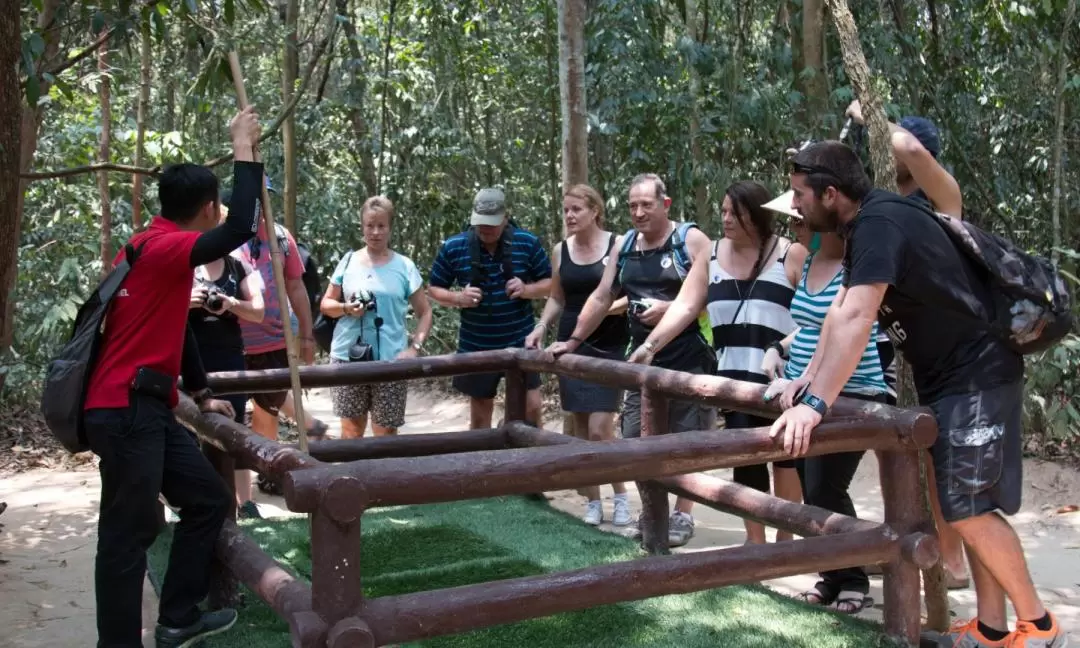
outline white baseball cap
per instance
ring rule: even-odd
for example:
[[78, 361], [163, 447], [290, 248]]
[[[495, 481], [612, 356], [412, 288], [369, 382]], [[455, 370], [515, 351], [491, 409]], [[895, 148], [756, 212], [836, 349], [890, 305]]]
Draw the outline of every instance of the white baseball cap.
[[788, 191], [761, 206], [764, 208], [794, 218], [801, 219], [804, 217], [792, 208], [793, 190]]

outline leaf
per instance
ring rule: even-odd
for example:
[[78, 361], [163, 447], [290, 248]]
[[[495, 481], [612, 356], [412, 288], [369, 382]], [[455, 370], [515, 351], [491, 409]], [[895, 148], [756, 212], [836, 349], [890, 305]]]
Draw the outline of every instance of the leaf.
[[40, 97], [40, 83], [38, 77], [35, 75], [31, 75], [27, 77], [25, 88], [27, 103], [32, 106], [36, 106]]
[[45, 42], [39, 33], [33, 33], [29, 38], [29, 42], [30, 50], [35, 57], [39, 57], [44, 53], [45, 47]]
[[104, 14], [100, 11], [94, 12], [91, 22], [91, 29], [92, 33], [98, 34], [104, 29], [106, 21]]
[[224, 0], [223, 9], [225, 22], [229, 25], [233, 25], [235, 20], [235, 4], [234, 0]]

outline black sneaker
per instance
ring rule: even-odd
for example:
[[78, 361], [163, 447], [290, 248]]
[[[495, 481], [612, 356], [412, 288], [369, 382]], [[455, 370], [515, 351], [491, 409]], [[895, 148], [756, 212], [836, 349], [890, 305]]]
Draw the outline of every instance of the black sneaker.
[[259, 475], [257, 479], [257, 487], [262, 492], [269, 495], [280, 496], [284, 495], [281, 483], [271, 478]]
[[234, 625], [238, 617], [237, 611], [229, 608], [225, 608], [220, 610], [204, 613], [198, 622], [184, 628], [170, 628], [159, 624], [155, 631], [155, 639], [157, 648], [188, 648], [196, 645], [206, 638], [226, 631]]
[[248, 500], [239, 507], [237, 517], [240, 519], [263, 519], [255, 501]]

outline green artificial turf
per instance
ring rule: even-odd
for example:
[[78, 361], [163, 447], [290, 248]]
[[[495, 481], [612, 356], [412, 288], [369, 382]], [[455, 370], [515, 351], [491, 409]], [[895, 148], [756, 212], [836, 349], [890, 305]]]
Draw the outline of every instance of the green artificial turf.
[[[362, 570], [365, 595], [379, 597], [554, 572], [642, 557], [636, 542], [588, 527], [576, 519], [535, 501], [511, 497], [375, 510], [363, 516]], [[868, 648], [890, 645], [875, 624], [811, 608], [758, 587], [730, 587], [717, 590], [600, 607], [414, 643], [407, 645], [444, 648], [719, 648]], [[244, 521], [240, 525], [274, 558], [307, 580], [312, 566], [307, 519]], [[248, 593], [236, 627], [231, 632], [204, 642], [206, 648], [273, 648], [290, 646], [286, 624], [252, 594]], [[171, 539], [171, 527], [152, 547], [149, 558], [153, 581], [159, 584]]]

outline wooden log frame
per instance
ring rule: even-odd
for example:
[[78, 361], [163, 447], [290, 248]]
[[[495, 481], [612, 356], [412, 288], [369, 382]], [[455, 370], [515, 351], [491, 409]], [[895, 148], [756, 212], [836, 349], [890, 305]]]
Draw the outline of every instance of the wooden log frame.
[[[218, 547], [219, 561], [290, 623], [294, 646], [371, 647], [454, 633], [600, 605], [857, 565], [884, 564], [886, 633], [916, 646], [919, 638], [919, 570], [938, 561], [938, 546], [918, 502], [918, 451], [932, 445], [938, 431], [930, 414], [841, 398], [816, 432], [809, 454], [875, 449], [881, 460], [886, 519], [881, 525], [790, 502], [696, 472], [784, 458], [765, 428], [742, 430], [738, 436], [713, 429], [666, 435], [668, 403], [673, 398], [774, 416], [779, 410], [763, 402], [760, 385], [576, 356], [555, 359], [541, 352], [513, 350], [301, 369], [298, 375], [306, 387], [377, 382], [495, 371], [508, 372], [507, 421], [498, 428], [464, 432], [317, 442], [306, 452], [259, 437], [224, 416], [204, 415], [185, 397], [176, 413], [206, 441], [220, 471], [245, 466], [283, 479], [289, 509], [312, 513], [312, 585], [308, 591], [228, 522]], [[642, 521], [647, 558], [579, 570], [366, 600], [360, 587], [361, 517], [369, 508], [528, 493], [633, 480], [648, 494]], [[547, 371], [642, 392], [642, 438], [594, 445], [525, 424], [524, 371]], [[793, 542], [667, 555], [668, 492], [804, 536]], [[278, 390], [290, 384], [288, 371], [212, 374], [211, 385], [217, 393]]]

